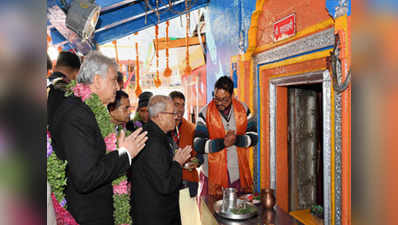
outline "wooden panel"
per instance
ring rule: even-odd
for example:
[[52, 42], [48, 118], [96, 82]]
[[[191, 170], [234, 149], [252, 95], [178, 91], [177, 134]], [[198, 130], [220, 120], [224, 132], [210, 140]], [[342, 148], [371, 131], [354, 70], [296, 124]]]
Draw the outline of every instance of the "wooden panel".
[[[186, 45], [186, 38], [179, 38], [174, 40], [170, 40], [169, 38], [168, 42], [166, 42], [166, 38], [159, 38], [159, 50], [162, 50], [167, 48], [172, 48], [185, 47]], [[200, 44], [198, 36], [194, 36], [196, 37], [190, 37], [188, 40], [189, 47], [190, 46], [196, 45], [200, 45]], [[206, 36], [202, 35], [202, 43], [205, 43], [205, 37]], [[157, 46], [155, 39], [153, 40], [155, 48], [156, 50]]]
[[315, 59], [302, 62], [274, 68], [264, 70], [265, 75], [277, 75], [275, 74], [284, 75], [288, 74], [291, 75], [300, 74], [309, 72], [318, 71], [325, 69], [326, 69], [326, 58], [321, 58], [319, 59]]
[[270, 153], [269, 148], [270, 142], [269, 138], [270, 134], [269, 125], [269, 77], [265, 75], [261, 70], [259, 80], [260, 95], [261, 95], [259, 104], [260, 106], [260, 111], [259, 115], [261, 115], [260, 122], [260, 127], [259, 132], [261, 144], [260, 155], [260, 169], [261, 173], [260, 182], [261, 189], [268, 188], [270, 187]]
[[323, 225], [323, 221], [319, 218], [311, 214], [309, 209], [305, 209], [307, 210], [303, 210], [293, 211], [289, 213], [289, 214], [299, 221], [305, 225]]
[[288, 196], [289, 196], [288, 191], [288, 134], [288, 108], [287, 87], [277, 87], [276, 95], [277, 95], [276, 123], [276, 200], [279, 207], [286, 211], [289, 211]]

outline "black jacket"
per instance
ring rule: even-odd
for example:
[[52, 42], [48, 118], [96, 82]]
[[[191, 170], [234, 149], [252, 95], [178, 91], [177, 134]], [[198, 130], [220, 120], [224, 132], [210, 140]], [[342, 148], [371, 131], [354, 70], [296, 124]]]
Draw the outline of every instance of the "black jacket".
[[182, 168], [177, 162], [173, 160], [174, 151], [172, 146], [172, 141], [154, 122], [150, 121], [142, 127], [148, 132], [148, 139], [145, 147], [133, 161], [132, 166], [132, 183], [131, 187], [132, 213], [133, 225], [181, 225], [179, 206], [179, 189], [182, 183]]
[[94, 115], [90, 108], [78, 98], [73, 96], [66, 99], [57, 111], [54, 117], [53, 126], [49, 128], [52, 136], [54, 150], [58, 157], [68, 162], [66, 171], [67, 181], [67, 185], [65, 191], [68, 208], [69, 211], [80, 225], [113, 225], [113, 202], [112, 198], [113, 192], [111, 182], [127, 171], [129, 167], [129, 161], [126, 153], [119, 156], [117, 151], [106, 154], [106, 146], [97, 123]]
[[[65, 96], [66, 87], [68, 83], [65, 80], [65, 75], [59, 72], [54, 72], [49, 78], [49, 80], [53, 83], [47, 88], [49, 89], [48, 93], [47, 104], [47, 123], [50, 127], [52, 124], [52, 120], [55, 114], [56, 110], [60, 107], [62, 103], [65, 99], [64, 94]], [[55, 82], [53, 81], [58, 78], [63, 78]]]

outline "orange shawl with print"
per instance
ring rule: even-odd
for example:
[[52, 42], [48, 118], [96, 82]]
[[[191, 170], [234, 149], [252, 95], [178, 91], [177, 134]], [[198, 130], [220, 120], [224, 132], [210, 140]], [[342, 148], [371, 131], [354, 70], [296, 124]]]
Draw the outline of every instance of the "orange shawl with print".
[[[210, 195], [222, 195], [221, 187], [228, 188], [227, 161], [227, 151], [226, 148], [218, 152], [208, 154], [208, 191]], [[224, 138], [226, 133], [221, 117], [220, 113], [216, 107], [214, 101], [211, 101], [208, 106], [206, 117], [206, 121], [210, 139]], [[249, 152], [247, 148], [236, 147], [238, 155], [239, 170], [240, 176], [240, 183], [241, 189], [247, 192], [252, 192], [252, 179], [249, 165], [248, 156]], [[236, 135], [244, 135], [247, 128], [247, 117], [245, 108], [239, 101], [233, 98], [232, 103], [232, 110], [234, 110], [234, 116], [236, 123]]]
[[[194, 135], [195, 126], [191, 123], [183, 118], [182, 119], [181, 126], [179, 131], [180, 135], [179, 146], [181, 148], [183, 148], [188, 145], [193, 145], [193, 141]], [[182, 179], [185, 180], [192, 182], [197, 182], [199, 181], [198, 174], [196, 169], [193, 169], [190, 171], [186, 169], [183, 169], [183, 172]], [[192, 148], [191, 157], [195, 157], [197, 155], [196, 151]]]

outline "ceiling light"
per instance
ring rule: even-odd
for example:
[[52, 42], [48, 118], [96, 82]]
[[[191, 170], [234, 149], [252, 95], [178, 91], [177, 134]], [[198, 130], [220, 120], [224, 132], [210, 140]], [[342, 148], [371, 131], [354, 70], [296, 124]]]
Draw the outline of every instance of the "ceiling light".
[[96, 5], [93, 0], [73, 0], [67, 12], [66, 20], [65, 22], [67, 27], [76, 33], [84, 40], [89, 39], [95, 31], [95, 27], [98, 21], [100, 14], [100, 6]]

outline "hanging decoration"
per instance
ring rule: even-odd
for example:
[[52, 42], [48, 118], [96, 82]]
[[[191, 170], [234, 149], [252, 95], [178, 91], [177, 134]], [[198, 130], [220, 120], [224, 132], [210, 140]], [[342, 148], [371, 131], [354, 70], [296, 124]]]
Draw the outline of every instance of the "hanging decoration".
[[169, 67], [169, 55], [168, 42], [169, 36], [168, 38], [169, 22], [168, 20], [166, 23], [166, 69], [165, 69], [163, 74], [166, 78], [167, 77], [171, 76], [172, 71]]
[[185, 0], [185, 9], [181, 11], [180, 11], [173, 9], [173, 1], [171, 0], [167, 0], [169, 4], [168, 3], [169, 7], [167, 11], [169, 11], [180, 16], [184, 15], [185, 14], [190, 11], [197, 1], [198, 0]]
[[159, 75], [159, 43], [158, 35], [159, 33], [159, 28], [158, 23], [155, 27], [155, 35], [156, 47], [155, 52], [156, 50], [156, 76], [154, 80], [154, 83], [157, 89], [159, 86], [160, 88], [161, 82]]
[[135, 93], [137, 97], [142, 93], [142, 91], [140, 87], [139, 69], [139, 56], [138, 52], [139, 54], [138, 47], [138, 42], [135, 43], [136, 53], [136, 67], [135, 65], [136, 69], [136, 86]]
[[48, 33], [47, 36], [47, 47], [46, 45], [48, 51], [48, 48], [51, 44], [52, 43], [52, 39], [50, 35]]
[[118, 51], [117, 45], [117, 41], [115, 40], [113, 40], [112, 43], [114, 45], [115, 53], [115, 59], [117, 64], [119, 64]]
[[[123, 88], [125, 89], [130, 86], [128, 85], [132, 82], [131, 81], [135, 68], [130, 59], [128, 59], [127, 68], [127, 73], [126, 75], [127, 79], [124, 83]], [[135, 33], [134, 34], [134, 35], [138, 35], [138, 32], [137, 32]], [[137, 53], [136, 55], [138, 55]]]
[[191, 65], [190, 67], [189, 54], [189, 35], [190, 19], [190, 15], [189, 11], [186, 15], [186, 66], [184, 70], [184, 74], [187, 75], [191, 74], [192, 70]]

